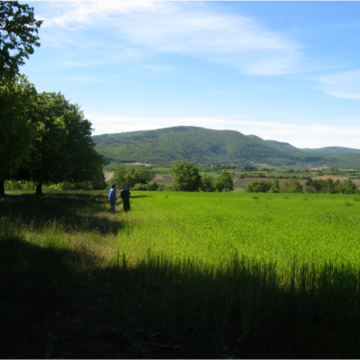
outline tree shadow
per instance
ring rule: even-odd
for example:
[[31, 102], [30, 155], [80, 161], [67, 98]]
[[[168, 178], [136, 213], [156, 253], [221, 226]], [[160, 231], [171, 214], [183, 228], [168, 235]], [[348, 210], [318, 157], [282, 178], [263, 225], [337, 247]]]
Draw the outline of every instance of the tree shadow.
[[0, 240], [1, 309], [0, 342], [2, 357], [11, 358], [209, 358], [358, 358], [360, 354], [358, 339], [360, 335], [359, 292], [359, 274], [345, 267], [328, 267], [314, 277], [313, 269], [305, 269], [302, 276], [296, 278], [297, 284], [282, 285], [275, 270], [275, 265], [235, 258], [230, 266], [223, 270], [201, 266], [189, 260], [174, 261], [162, 256], [150, 255], [134, 268], [129, 268], [125, 258], [120, 256], [114, 264], [101, 268], [97, 266], [97, 257], [82, 250], [68, 250], [42, 247], [28, 243], [17, 236]]
[[53, 222], [64, 225], [67, 231], [95, 231], [101, 234], [112, 234], [116, 235], [125, 225], [119, 210], [113, 215], [108, 214], [109, 208], [106, 195], [102, 194], [95, 194], [91, 193], [87, 194], [77, 192], [73, 193], [46, 193], [41, 196], [33, 194], [24, 194], [8, 196], [0, 202], [0, 216], [6, 216], [15, 219], [20, 219], [23, 224], [30, 225], [36, 229], [39, 229]]
[[[52, 347], [56, 330], [75, 316], [82, 305], [77, 293], [77, 289], [85, 275], [77, 271], [77, 267], [94, 268], [97, 261], [96, 257], [82, 249], [78, 251], [55, 248], [45, 248], [31, 244], [18, 237], [3, 237], [0, 241], [0, 285], [1, 289], [0, 302], [1, 315], [0, 336], [0, 346], [2, 357], [9, 358], [38, 358], [51, 357]], [[87, 261], [87, 265], [85, 267], [83, 261]]]

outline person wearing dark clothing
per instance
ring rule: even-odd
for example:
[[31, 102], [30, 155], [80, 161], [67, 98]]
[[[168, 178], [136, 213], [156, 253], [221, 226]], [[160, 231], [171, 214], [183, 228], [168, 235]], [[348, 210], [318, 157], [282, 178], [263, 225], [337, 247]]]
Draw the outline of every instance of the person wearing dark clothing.
[[130, 210], [130, 191], [127, 189], [123, 187], [122, 186], [120, 193], [120, 197], [122, 198], [123, 206], [123, 210], [126, 212]]
[[108, 199], [110, 203], [110, 211], [111, 213], [115, 213], [115, 206], [117, 198], [116, 195], [115, 184], [113, 184], [110, 189], [109, 192]]

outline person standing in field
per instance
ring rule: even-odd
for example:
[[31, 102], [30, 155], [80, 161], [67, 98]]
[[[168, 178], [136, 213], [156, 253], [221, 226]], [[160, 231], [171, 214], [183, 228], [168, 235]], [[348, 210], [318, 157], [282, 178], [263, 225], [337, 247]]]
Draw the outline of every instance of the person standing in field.
[[123, 204], [123, 208], [124, 212], [126, 212], [130, 210], [130, 191], [124, 187], [121, 187], [120, 196], [122, 199]]
[[112, 184], [112, 185], [109, 191], [108, 199], [110, 203], [110, 213], [115, 213], [115, 206], [117, 198], [116, 195], [115, 184]]

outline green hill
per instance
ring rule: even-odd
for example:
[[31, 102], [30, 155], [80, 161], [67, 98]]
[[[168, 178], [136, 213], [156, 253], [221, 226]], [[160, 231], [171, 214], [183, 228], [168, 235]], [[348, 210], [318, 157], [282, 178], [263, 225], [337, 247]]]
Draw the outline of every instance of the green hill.
[[316, 166], [321, 165], [336, 166], [347, 159], [346, 155], [351, 155], [351, 163], [360, 163], [360, 154], [348, 154], [342, 152], [341, 157], [327, 154], [323, 154], [318, 151], [313, 153], [301, 150], [288, 144], [270, 140], [266, 141], [254, 135], [247, 136], [237, 131], [227, 130], [214, 130], [197, 127], [185, 126], [174, 127], [147, 131], [141, 131], [93, 136], [97, 151], [105, 156], [109, 161], [120, 162], [140, 162], [158, 164], [172, 164], [178, 160], [182, 160], [196, 164], [247, 164], [251, 163], [266, 164], [274, 166], [288, 165], [289, 166], [298, 164]]
[[304, 152], [318, 153], [327, 154], [331, 154], [350, 153], [355, 153], [359, 154], [360, 152], [360, 150], [358, 149], [349, 148], [345, 147], [326, 147], [322, 148], [316, 149], [311, 149], [305, 148], [307, 149], [300, 149]]

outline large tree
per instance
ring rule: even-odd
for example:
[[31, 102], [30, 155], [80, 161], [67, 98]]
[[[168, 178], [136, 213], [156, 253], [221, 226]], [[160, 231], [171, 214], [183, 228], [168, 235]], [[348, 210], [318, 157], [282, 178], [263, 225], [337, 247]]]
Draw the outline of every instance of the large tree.
[[36, 104], [33, 108], [32, 120], [36, 129], [36, 135], [34, 140], [31, 145], [31, 152], [24, 162], [21, 171], [17, 174], [18, 178], [32, 180], [37, 184], [36, 194], [42, 194], [42, 184], [46, 182], [79, 181], [85, 181], [96, 180], [101, 175], [103, 166], [106, 162], [105, 158], [94, 150], [95, 145], [91, 137], [91, 122], [84, 118], [84, 116], [78, 105], [70, 104], [61, 93], [48, 93], [44, 92], [38, 95]]
[[34, 54], [34, 47], [40, 46], [38, 34], [38, 30], [43, 22], [35, 19], [33, 9], [26, 4], [19, 4], [18, 1], [0, 1], [0, 80], [14, 78], [19, 72], [19, 66], [24, 65], [24, 58], [29, 58], [29, 54]]
[[21, 166], [24, 157], [27, 156], [30, 150], [30, 146], [35, 134], [35, 130], [32, 125], [31, 120], [31, 110], [37, 98], [37, 94], [34, 86], [27, 81], [26, 77], [21, 76], [14, 80], [2, 80], [0, 87], [0, 166], [0, 196], [4, 196], [4, 181], [12, 178]]
[[182, 161], [178, 161], [170, 170], [173, 175], [173, 188], [178, 191], [199, 191], [201, 184], [201, 177], [197, 169], [193, 164]]

